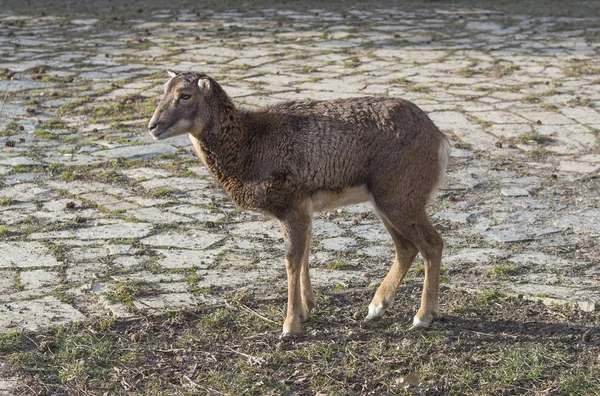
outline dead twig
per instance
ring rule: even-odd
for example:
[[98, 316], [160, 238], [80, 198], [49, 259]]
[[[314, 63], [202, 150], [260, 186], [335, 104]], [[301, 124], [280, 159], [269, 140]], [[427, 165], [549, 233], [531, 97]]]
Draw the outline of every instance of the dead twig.
[[266, 321], [274, 324], [278, 324], [278, 323], [262, 315], [243, 304], [240, 304], [241, 308], [254, 315]]
[[183, 375], [183, 378], [188, 381], [193, 388], [199, 388], [211, 393], [212, 394], [224, 394], [213, 388], [207, 386], [201, 385], [191, 379], [186, 375]]
[[232, 348], [228, 346], [227, 345], [227, 349], [234, 353], [244, 357], [248, 358], [249, 362], [252, 366], [253, 363], [260, 365], [264, 364], [264, 359], [259, 358], [242, 352], [237, 351]]
[[0, 115], [1, 113], [9, 93], [8, 90], [7, 90], [4, 97], [2, 101], [2, 104], [0, 104]]

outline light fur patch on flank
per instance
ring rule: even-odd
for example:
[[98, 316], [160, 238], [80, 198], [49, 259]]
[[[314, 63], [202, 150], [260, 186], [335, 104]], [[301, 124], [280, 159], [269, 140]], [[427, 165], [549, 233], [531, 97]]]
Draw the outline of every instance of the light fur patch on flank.
[[441, 142], [438, 153], [438, 159], [439, 169], [438, 178], [435, 186], [430, 195], [432, 196], [444, 185], [446, 178], [446, 173], [450, 158], [451, 152], [451, 148], [450, 143], [447, 139], [443, 139]]
[[365, 185], [355, 187], [347, 188], [338, 193], [330, 191], [319, 191], [312, 195], [312, 207], [314, 211], [322, 211], [339, 207], [370, 201], [372, 196]]

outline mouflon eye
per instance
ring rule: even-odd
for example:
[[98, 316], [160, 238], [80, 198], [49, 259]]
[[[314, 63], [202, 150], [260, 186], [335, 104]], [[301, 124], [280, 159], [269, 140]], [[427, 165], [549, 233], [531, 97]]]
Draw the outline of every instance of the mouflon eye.
[[185, 100], [191, 98], [191, 95], [187, 94], [182, 94], [181, 96], [180, 94], [180, 99], [184, 99]]

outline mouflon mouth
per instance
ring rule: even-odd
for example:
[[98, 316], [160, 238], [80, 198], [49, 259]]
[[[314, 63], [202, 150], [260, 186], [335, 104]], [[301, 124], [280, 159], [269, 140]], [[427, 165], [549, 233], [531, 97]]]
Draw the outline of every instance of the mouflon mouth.
[[168, 137], [166, 133], [169, 130], [167, 129], [160, 131], [153, 131], [148, 133], [152, 136], [152, 138], [155, 140], [162, 140]]
[[159, 129], [158, 125], [154, 128], [148, 131], [154, 140], [162, 140], [167, 138], [173, 135], [172, 131], [173, 129], [174, 124], [169, 125], [169, 126], [162, 128]]

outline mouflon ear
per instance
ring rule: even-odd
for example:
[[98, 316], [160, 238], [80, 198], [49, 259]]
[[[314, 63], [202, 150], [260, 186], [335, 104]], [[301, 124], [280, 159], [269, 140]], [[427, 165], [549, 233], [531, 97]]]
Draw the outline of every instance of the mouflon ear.
[[177, 74], [177, 73], [170, 70], [167, 70], [167, 72], [170, 78], [172, 78], [178, 75]]
[[206, 96], [210, 94], [212, 90], [212, 86], [211, 81], [207, 78], [200, 78], [198, 81], [198, 85], [200, 90], [204, 96]]

